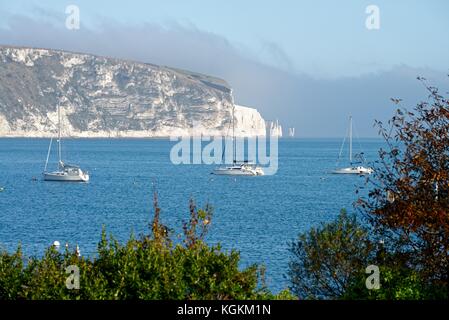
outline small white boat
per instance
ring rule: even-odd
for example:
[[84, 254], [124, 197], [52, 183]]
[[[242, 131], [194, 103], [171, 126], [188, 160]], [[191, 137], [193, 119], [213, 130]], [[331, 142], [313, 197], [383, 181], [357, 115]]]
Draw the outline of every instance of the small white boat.
[[[374, 172], [373, 168], [363, 166], [359, 164], [360, 165], [355, 165], [353, 164], [352, 145], [352, 130], [353, 132], [352, 116], [350, 116], [349, 133], [349, 159], [350, 165], [349, 167], [341, 168], [337, 168], [336, 170], [332, 171], [332, 173], [337, 174], [349, 174], [368, 175]], [[346, 137], [343, 141], [340, 151], [339, 158], [340, 161], [341, 155]], [[357, 156], [360, 158], [360, 162], [364, 162], [363, 156], [363, 152]]]
[[235, 162], [232, 166], [222, 167], [216, 168], [212, 173], [216, 175], [229, 175], [250, 176], [260, 176], [264, 175], [264, 173], [263, 169], [254, 165], [247, 163], [239, 163]]
[[58, 165], [58, 170], [53, 172], [43, 172], [45, 182], [46, 181], [57, 181], [78, 182], [89, 182], [89, 175], [87, 172], [83, 172], [78, 166], [66, 164], [64, 162], [60, 161]]
[[333, 173], [338, 174], [357, 174], [362, 175], [369, 174], [373, 173], [373, 169], [362, 166], [355, 166], [353, 167], [343, 168], [334, 170]]
[[89, 174], [83, 171], [79, 166], [67, 164], [62, 161], [61, 156], [61, 137], [60, 110], [58, 105], [58, 156], [59, 158], [57, 170], [52, 172], [48, 172], [47, 169], [53, 138], [50, 141], [44, 170], [43, 175], [43, 179], [46, 181], [75, 182], [89, 182]]

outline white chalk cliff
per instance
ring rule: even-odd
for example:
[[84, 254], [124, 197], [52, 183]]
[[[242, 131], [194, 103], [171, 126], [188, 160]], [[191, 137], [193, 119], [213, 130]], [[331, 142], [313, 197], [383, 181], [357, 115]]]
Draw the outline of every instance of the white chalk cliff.
[[[57, 106], [60, 106], [63, 132], [64, 136], [77, 137], [159, 137], [197, 135], [228, 135], [232, 114], [232, 92], [230, 86], [222, 79], [183, 70], [149, 64], [84, 54], [53, 50], [0, 46], [0, 137], [47, 137], [55, 135], [57, 120]], [[258, 111], [252, 107], [235, 106], [235, 133], [239, 136], [261, 136], [266, 134], [266, 123]]]

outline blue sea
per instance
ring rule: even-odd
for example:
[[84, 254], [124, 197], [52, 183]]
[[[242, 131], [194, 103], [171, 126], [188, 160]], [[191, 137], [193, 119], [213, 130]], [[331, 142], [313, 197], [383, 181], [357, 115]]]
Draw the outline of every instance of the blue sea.
[[[269, 288], [276, 292], [288, 287], [287, 273], [290, 256], [288, 245], [300, 233], [334, 219], [342, 208], [353, 211], [353, 202], [357, 199], [356, 188], [364, 184], [365, 179], [358, 176], [328, 174], [335, 166], [341, 144], [341, 139], [279, 139], [279, 168], [277, 174], [272, 176], [248, 177], [215, 176], [210, 174], [215, 165], [174, 165], [170, 160], [170, 151], [175, 142], [156, 139], [69, 139], [64, 141], [63, 157], [89, 171], [91, 178], [89, 183], [70, 183], [44, 182], [41, 178], [49, 141], [45, 139], [0, 139], [0, 187], [5, 188], [0, 194], [0, 247], [10, 251], [15, 250], [20, 242], [27, 255], [39, 255], [56, 240], [62, 244], [68, 243], [72, 249], [78, 244], [83, 256], [94, 256], [103, 226], [120, 241], [126, 241], [132, 234], [148, 233], [152, 214], [153, 189], [158, 191], [163, 223], [173, 229], [176, 237], [182, 230], [182, 223], [189, 218], [189, 199], [193, 198], [199, 207], [209, 203], [215, 208], [210, 232], [206, 240], [211, 244], [220, 243], [225, 250], [240, 250], [242, 267], [255, 263], [264, 264], [267, 270], [266, 279]], [[360, 143], [367, 159], [373, 161], [377, 159], [377, 152], [382, 145], [382, 141], [373, 139], [361, 139]], [[54, 156], [49, 166], [55, 166]]]

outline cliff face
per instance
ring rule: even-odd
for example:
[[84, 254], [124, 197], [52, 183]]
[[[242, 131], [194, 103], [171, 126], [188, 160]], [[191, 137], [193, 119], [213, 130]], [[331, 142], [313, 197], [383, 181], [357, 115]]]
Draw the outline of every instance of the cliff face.
[[235, 120], [235, 134], [238, 136], [266, 136], [266, 124], [265, 120], [261, 117], [260, 113], [254, 108], [236, 105], [234, 114]]
[[[60, 105], [63, 135], [75, 137], [164, 137], [174, 135], [227, 135], [231, 121], [232, 107], [231, 89], [225, 81], [204, 75], [155, 65], [56, 50], [21, 48], [0, 46], [0, 136], [37, 137], [47, 137], [55, 134], [57, 122], [57, 106]], [[243, 107], [236, 107], [236, 135], [265, 135], [265, 122], [257, 110]]]

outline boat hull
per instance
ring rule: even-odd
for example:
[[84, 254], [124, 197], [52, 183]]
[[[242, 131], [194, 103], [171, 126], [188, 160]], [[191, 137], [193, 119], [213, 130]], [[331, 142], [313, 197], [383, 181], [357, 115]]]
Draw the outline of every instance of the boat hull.
[[343, 168], [335, 170], [331, 173], [338, 174], [350, 174], [367, 175], [373, 173], [373, 169], [369, 168], [361, 167], [351, 167], [349, 168]]
[[232, 169], [217, 169], [213, 171], [213, 174], [218, 175], [224, 175], [241, 176], [253, 176], [257, 175], [253, 172], [249, 171], [238, 170]]
[[212, 173], [216, 175], [222, 175], [241, 176], [260, 176], [264, 175], [263, 170], [260, 168], [252, 168], [232, 167], [228, 167], [226, 168], [219, 168], [215, 169]]
[[46, 181], [50, 181], [69, 182], [88, 182], [89, 180], [89, 174], [71, 175], [64, 173], [60, 173], [56, 172], [54, 173], [45, 173], [43, 174], [45, 182]]

